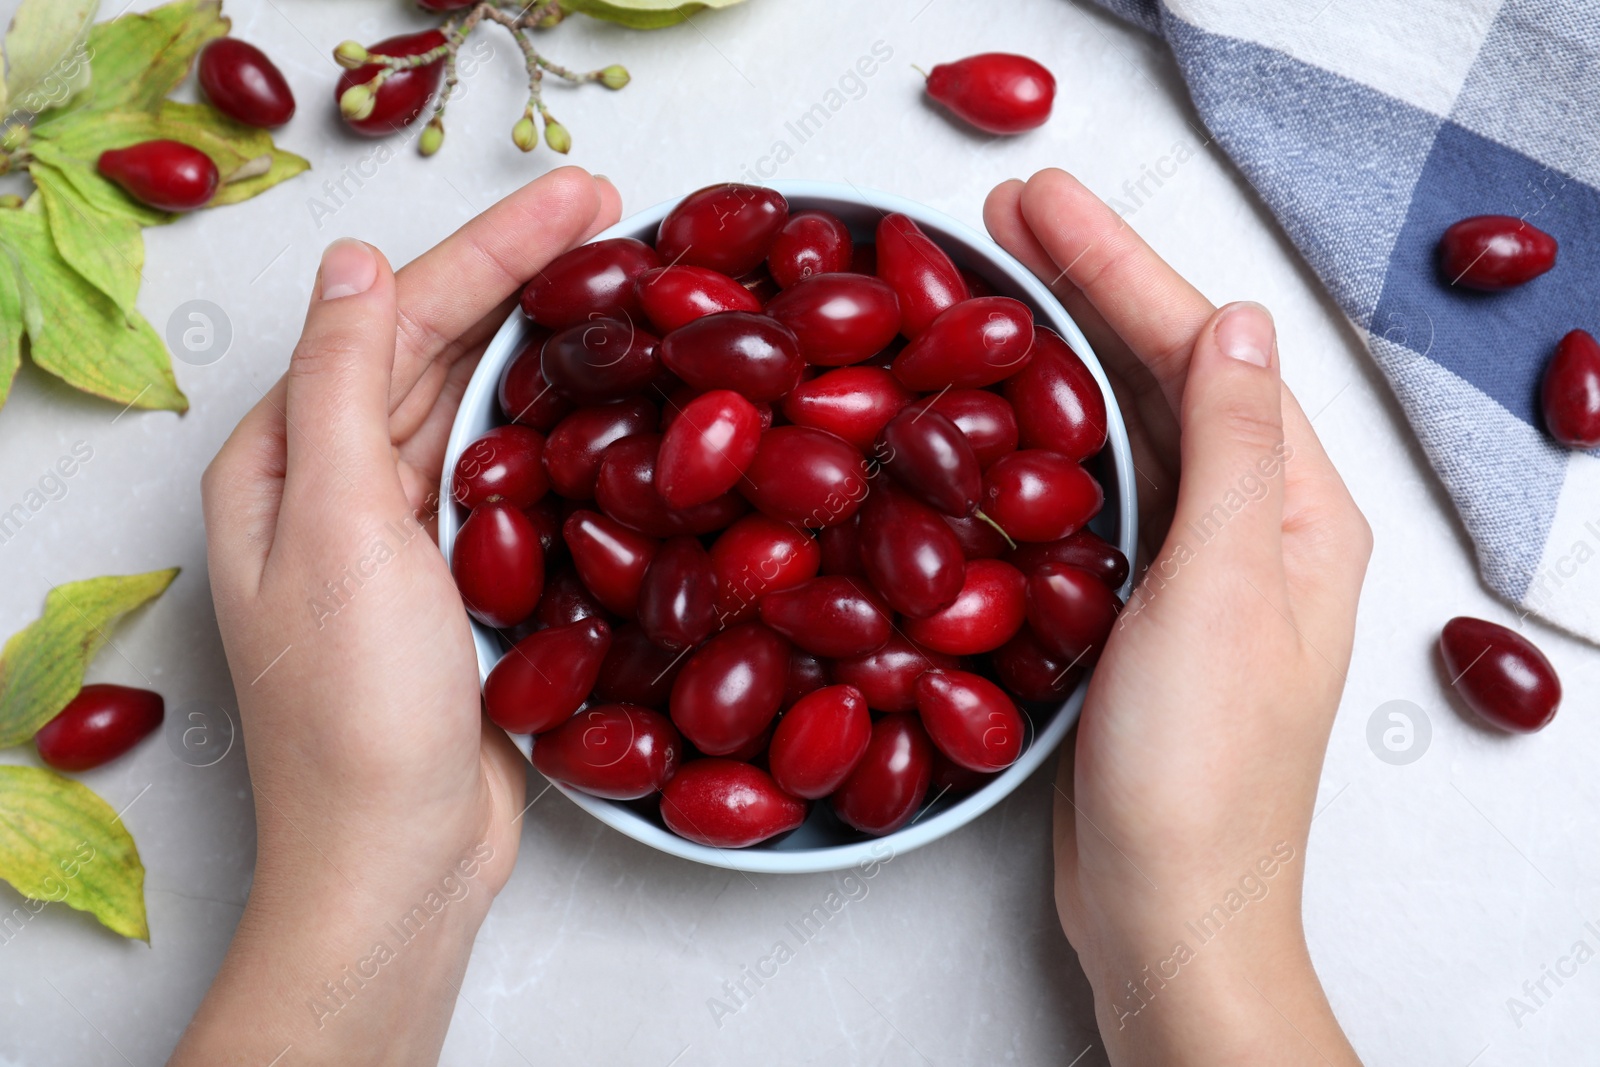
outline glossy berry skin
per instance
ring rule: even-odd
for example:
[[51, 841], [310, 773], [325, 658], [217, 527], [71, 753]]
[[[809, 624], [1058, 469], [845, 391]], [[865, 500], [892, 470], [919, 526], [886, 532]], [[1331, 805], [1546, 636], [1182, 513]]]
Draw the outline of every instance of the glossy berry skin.
[[782, 288], [789, 288], [801, 280], [816, 275], [851, 270], [853, 247], [848, 227], [836, 216], [818, 209], [792, 213], [779, 231], [768, 252], [767, 264], [773, 280]]
[[1492, 622], [1468, 617], [1455, 617], [1444, 626], [1439, 643], [1444, 667], [1465, 705], [1486, 721], [1509, 732], [1530, 733], [1540, 730], [1553, 719], [1562, 697], [1562, 688], [1553, 666], [1537, 647], [1516, 632]]
[[653, 643], [677, 652], [695, 646], [715, 633], [718, 627], [716, 606], [717, 582], [712, 558], [696, 537], [686, 535], [670, 538], [658, 548], [645, 572], [638, 599], [637, 613], [640, 626]]
[[934, 748], [916, 715], [890, 714], [874, 722], [867, 749], [850, 775], [832, 796], [831, 803], [837, 815], [847, 824], [865, 833], [881, 836], [900, 828], [913, 817], [925, 798], [931, 777]]
[[725, 312], [701, 317], [667, 334], [660, 347], [660, 359], [667, 369], [694, 388], [702, 390], [731, 389], [753, 402], [775, 401], [797, 385], [804, 367], [798, 340], [788, 328], [767, 316], [746, 312]]
[[1108, 416], [1103, 395], [1093, 375], [1061, 337], [1047, 328], [1037, 327], [1031, 359], [1004, 383], [1004, 395], [1015, 411], [1021, 447], [1048, 449], [1079, 462], [1099, 452], [1107, 439]]
[[1463, 219], [1449, 227], [1440, 239], [1438, 250], [1441, 278], [1453, 286], [1483, 291], [1498, 291], [1522, 285], [1552, 269], [1556, 262], [1558, 247], [1555, 238], [1517, 217], [1501, 215], [1484, 215]]
[[632, 238], [613, 238], [582, 245], [563, 253], [541, 270], [523, 289], [520, 302], [523, 311], [541, 325], [552, 330], [562, 330], [599, 318], [616, 318], [639, 324], [643, 311], [635, 282], [645, 273], [661, 266], [660, 257], [652, 247]]
[[736, 493], [725, 493], [706, 502], [682, 509], [671, 508], [657, 491], [655, 484], [655, 466], [661, 450], [663, 434], [640, 434], [624, 438], [610, 445], [603, 454], [595, 485], [595, 502], [606, 515], [648, 536], [661, 538], [681, 534], [705, 534], [722, 529], [748, 510], [748, 504]]
[[98, 157], [97, 169], [102, 176], [115, 183], [135, 200], [162, 211], [184, 212], [201, 208], [213, 198], [220, 180], [218, 169], [210, 157], [200, 150], [182, 142], [162, 139], [140, 142], [123, 148], [106, 150]]
[[63, 771], [78, 772], [98, 767], [128, 752], [141, 740], [159, 728], [164, 718], [164, 701], [160, 695], [148, 690], [113, 684], [84, 685], [59, 713], [36, 732], [35, 743], [41, 759], [50, 766]]
[[797, 829], [804, 820], [808, 809], [804, 802], [783, 792], [766, 772], [748, 763], [727, 759], [699, 759], [687, 763], [664, 789], [661, 802], [661, 817], [671, 831], [689, 840], [716, 848], [743, 848]]
[[645, 315], [656, 329], [665, 334], [707, 315], [730, 311], [759, 312], [762, 308], [761, 301], [736, 280], [717, 271], [681, 264], [649, 269], [640, 275], [635, 284], [639, 303]]
[[1023, 626], [1027, 606], [1027, 580], [1011, 565], [999, 560], [979, 559], [966, 562], [963, 585], [955, 601], [940, 611], [924, 618], [907, 619], [902, 629], [907, 638], [931, 650], [957, 656], [978, 654], [999, 648]]
[[771, 517], [805, 526], [824, 527], [846, 521], [856, 512], [868, 490], [866, 463], [860, 452], [843, 439], [820, 430], [799, 426], [776, 426], [763, 434], [754, 458], [737, 488], [759, 511]]
[[594, 495], [598, 473], [605, 450], [614, 442], [628, 436], [650, 432], [656, 426], [659, 416], [655, 406], [641, 396], [622, 401], [577, 409], [562, 419], [550, 432], [545, 443], [543, 462], [552, 487], [560, 495], [570, 500], [585, 500]]
[[949, 516], [964, 517], [976, 511], [982, 490], [982, 473], [975, 453], [967, 439], [953, 421], [934, 411], [904, 410], [885, 426], [875, 454], [898, 483], [915, 497]]
[[609, 610], [623, 617], [632, 617], [635, 611], [645, 572], [658, 547], [656, 541], [604, 515], [580, 509], [568, 517], [563, 526], [563, 535], [579, 576], [597, 600]]
[[864, 584], [845, 576], [821, 576], [784, 590], [769, 593], [759, 602], [759, 615], [765, 624], [804, 650], [826, 658], [852, 657], [865, 654], [883, 646], [893, 632], [890, 618], [863, 589]]
[[970, 294], [966, 281], [949, 257], [912, 219], [894, 212], [880, 220], [876, 230], [875, 273], [895, 290], [901, 308], [901, 334], [914, 340], [943, 311], [969, 298]]
[[681, 767], [683, 742], [667, 717], [647, 708], [620, 702], [589, 707], [554, 729], [535, 738], [531, 757], [535, 768], [552, 781], [610, 800], [635, 800], [654, 794], [670, 782]]
[[520, 508], [535, 528], [544, 554], [547, 574], [554, 564], [565, 557], [565, 546], [561, 539], [561, 528], [565, 513], [564, 503], [554, 496], [547, 494], [533, 504]]
[[484, 703], [491, 721], [513, 733], [543, 733], [568, 720], [590, 694], [611, 644], [611, 628], [599, 618], [589, 618], [538, 631], [522, 638], [502, 657], [489, 674], [483, 686]]
[[915, 395], [899, 383], [890, 372], [878, 367], [842, 367], [801, 382], [782, 399], [782, 411], [790, 423], [826, 431], [842, 438], [864, 452], [872, 449], [882, 428], [899, 412], [915, 399]]
[[762, 430], [760, 411], [741, 395], [730, 390], [714, 390], [698, 396], [684, 406], [663, 434], [654, 476], [655, 488], [671, 507], [686, 508], [705, 503], [733, 488], [753, 460]]
[[985, 472], [982, 510], [1017, 542], [1043, 542], [1060, 540], [1083, 526], [1099, 511], [1103, 503], [1103, 490], [1097, 481], [1078, 464], [1055, 453], [1042, 450], [1022, 450], [1001, 458]]
[[497, 393], [500, 409], [507, 420], [529, 426], [543, 433], [549, 432], [557, 423], [574, 409], [574, 404], [551, 386], [542, 374], [542, 348], [550, 332], [536, 328], [532, 336], [507, 365], [502, 374]]
[[282, 73], [260, 49], [233, 36], [213, 39], [201, 50], [197, 65], [198, 81], [210, 103], [225, 115], [247, 125], [263, 128], [276, 128], [288, 122], [295, 112], [295, 99]]
[[849, 273], [826, 273], [797, 281], [767, 303], [766, 313], [789, 328], [797, 338], [806, 363], [822, 366], [842, 366], [862, 361], [882, 350], [898, 334], [900, 318], [898, 299], [893, 289], [879, 278]]
[[914, 390], [937, 391], [948, 386], [975, 388], [994, 384], [1024, 369], [1031, 358], [1035, 332], [1032, 314], [1025, 304], [1007, 297], [990, 296], [969, 299], [944, 311], [896, 357], [891, 369], [903, 384]]
[[916, 710], [916, 681], [926, 671], [935, 669], [952, 670], [961, 665], [955, 657], [921, 648], [899, 633], [894, 633], [882, 647], [863, 656], [838, 660], [832, 666], [832, 676], [836, 682], [854, 687], [873, 710], [885, 712], [903, 712]]
[[940, 752], [959, 765], [973, 771], [992, 773], [1010, 766], [1021, 753], [1026, 737], [1024, 719], [1012, 700], [994, 683], [978, 675], [963, 671], [929, 671], [917, 681], [918, 712], [928, 735]]
[[457, 503], [470, 509], [492, 498], [499, 498], [519, 508], [526, 508], [542, 498], [549, 489], [549, 481], [543, 465], [544, 437], [536, 431], [525, 426], [511, 424], [493, 428], [465, 448], [457, 459], [452, 480], [452, 495]]
[[847, 685], [834, 685], [818, 689], [801, 698], [776, 725], [769, 748], [769, 769], [778, 786], [790, 795], [806, 799], [819, 799], [835, 792], [863, 757], [871, 736], [871, 720], [866, 701], [858, 691]]
[[618, 318], [598, 318], [557, 331], [545, 343], [542, 354], [542, 373], [555, 389], [578, 404], [593, 405], [625, 399], [639, 392], [659, 377], [658, 339], [630, 321]]
[[1019, 431], [1017, 416], [1012, 406], [1004, 397], [984, 389], [949, 389], [911, 405], [914, 411], [929, 410], [944, 416], [954, 423], [967, 439], [981, 467], [986, 467], [1000, 457], [1018, 449]]
[[1007, 556], [1012, 546], [1001, 532], [987, 522], [976, 511], [972, 516], [957, 517], [946, 514], [941, 516], [955, 534], [967, 559], [1001, 559]]
[[[372, 112], [364, 119], [341, 118], [349, 128], [367, 137], [383, 137], [404, 128], [421, 115], [430, 97], [439, 89], [443, 75], [443, 56], [439, 59], [426, 65], [392, 73], [377, 91]], [[445, 44], [445, 37], [436, 29], [389, 38], [367, 47], [367, 52], [394, 57], [414, 56], [429, 52]], [[334, 98], [336, 105], [348, 88], [372, 81], [384, 68], [370, 64], [342, 72], [335, 86]]]
[[718, 582], [718, 611], [726, 624], [748, 620], [756, 611], [760, 599], [772, 592], [793, 587], [816, 576], [822, 558], [818, 542], [793, 524], [758, 514], [745, 516], [730, 526], [712, 545], [711, 551]]
[[935, 748], [930, 788], [936, 797], [948, 794], [958, 796], [972, 793], [992, 780], [996, 775], [969, 770], [953, 762]]
[[521, 510], [505, 502], [491, 501], [474, 508], [457, 533], [451, 556], [451, 570], [467, 610], [483, 624], [496, 628], [512, 627], [529, 616], [537, 605], [544, 587], [544, 557], [536, 527]]
[[708, 268], [735, 277], [748, 273], [761, 264], [788, 215], [788, 204], [781, 194], [772, 189], [729, 182], [704, 188], [685, 197], [661, 222], [655, 248], [664, 261]]
[[930, 616], [954, 603], [962, 588], [966, 563], [959, 541], [937, 512], [879, 479], [862, 510], [859, 531], [861, 564], [868, 580], [896, 611], [913, 619]]
[[1566, 447], [1587, 450], [1600, 447], [1600, 346], [1592, 336], [1583, 330], [1573, 330], [1563, 337], [1543, 376], [1541, 391], [1542, 410], [1546, 427], [1553, 438]]
[[1129, 562], [1119, 549], [1087, 529], [1081, 529], [1058, 541], [1020, 545], [1007, 556], [1008, 560], [1026, 575], [1045, 562], [1058, 562], [1083, 569], [1093, 574], [1110, 589], [1117, 590], [1124, 584], [1130, 572]]
[[[611, 619], [610, 613], [598, 602], [584, 585], [573, 567], [565, 565], [548, 573], [543, 592], [531, 620], [539, 626], [553, 628], [586, 619], [596, 619], [609, 623]], [[556, 534], [560, 536], [559, 526]]]
[[1069, 663], [1089, 664], [1097, 660], [1113, 628], [1121, 605], [1112, 591], [1094, 573], [1062, 563], [1048, 562], [1035, 567], [1027, 579], [1027, 616], [1030, 627], [1042, 646]]
[[991, 663], [1002, 686], [1017, 699], [1039, 702], [1060, 702], [1075, 690], [1087, 668], [1086, 661], [1076, 663], [1060, 657], [1043, 646], [1028, 626], [1024, 626], [1013, 638], [991, 654]]
[[764, 731], [779, 710], [786, 687], [790, 653], [789, 642], [761, 624], [750, 623], [732, 627], [708, 641], [687, 659], [673, 686], [670, 699], [671, 716], [680, 731], [703, 753], [714, 756], [731, 754]]
[[600, 701], [630, 703], [661, 710], [667, 708], [671, 690], [683, 665], [682, 653], [655, 645], [636, 622], [615, 628], [611, 649], [603, 663], [591, 698]]
[[782, 705], [786, 710], [806, 695], [831, 683], [829, 664], [819, 657], [795, 647], [791, 652], [789, 668]]
[[841, 575], [864, 578], [865, 572], [861, 560], [859, 541], [859, 524], [860, 518], [859, 513], [851, 521], [822, 529], [818, 532], [817, 543], [822, 554], [820, 573], [828, 575]]
[[1038, 127], [1048, 119], [1055, 95], [1055, 79], [1045, 67], [1028, 57], [1007, 53], [984, 53], [933, 67], [928, 76], [926, 87], [929, 96], [971, 125], [985, 132], [1001, 135], [1014, 134]]

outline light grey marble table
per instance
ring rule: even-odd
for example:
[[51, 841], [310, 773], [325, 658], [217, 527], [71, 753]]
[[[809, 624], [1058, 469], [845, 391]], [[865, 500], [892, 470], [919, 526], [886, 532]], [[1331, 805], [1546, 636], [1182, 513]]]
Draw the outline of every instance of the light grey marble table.
[[[1482, 1066], [1593, 1063], [1600, 1038], [1600, 963], [1585, 963], [1520, 1020], [1507, 1007], [1583, 941], [1600, 950], [1585, 920], [1600, 918], [1598, 654], [1583, 643], [1531, 626], [1566, 681], [1568, 704], [1553, 726], [1531, 739], [1494, 737], [1468, 723], [1449, 703], [1430, 651], [1440, 624], [1457, 613], [1513, 618], [1476, 580], [1472, 552], [1390, 396], [1353, 334], [1244, 183], [1203, 135], [1162, 46], [1068, 0], [750, 3], [653, 36], [574, 21], [547, 39], [551, 54], [581, 69], [620, 60], [635, 74], [626, 92], [551, 90], [552, 103], [575, 137], [572, 161], [610, 176], [634, 208], [725, 178], [819, 178], [897, 191], [978, 225], [984, 192], [1000, 180], [1060, 164], [1131, 211], [1131, 221], [1213, 300], [1257, 298], [1277, 314], [1286, 374], [1377, 532], [1354, 658], [1324, 773], [1308, 863], [1306, 915], [1311, 947], [1341, 1020], [1367, 1062]], [[749, 877], [668, 859], [605, 829], [552, 790], [528, 811], [517, 872], [482, 929], [444, 1051], [445, 1064], [1103, 1064], [1086, 983], [1054, 919], [1049, 886], [1049, 781], [1038, 775], [998, 808], [944, 841], [887, 863], [816, 936], [801, 944], [787, 927], [841, 885], [837, 876]], [[347, 36], [371, 41], [420, 23], [400, 0], [227, 0], [236, 31], [277, 58], [300, 98], [300, 112], [280, 142], [314, 161], [315, 171], [256, 200], [150, 232], [141, 308], [159, 329], [185, 300], [208, 299], [224, 309], [234, 333], [230, 352], [211, 366], [177, 365], [192, 412], [123, 414], [27, 369], [0, 417], [0, 505], [10, 506], [80, 440], [94, 451], [66, 491], [0, 547], [0, 628], [8, 633], [35, 616], [52, 583], [179, 564], [185, 572], [162, 600], [129, 623], [91, 668], [91, 680], [154, 682], [173, 708], [234, 705], [206, 584], [198, 475], [236, 421], [286, 364], [321, 248], [338, 235], [360, 235], [403, 263], [555, 160], [512, 148], [521, 58], [497, 36], [451, 109], [450, 143], [433, 161], [403, 150], [381, 163], [372, 143], [341, 137], [332, 113], [330, 48]], [[85, 780], [125, 814], [146, 865], [152, 946], [123, 942], [82, 915], [52, 907], [0, 947], [0, 1064], [157, 1064], [170, 1052], [220, 960], [249, 888], [254, 855], [250, 789], [241, 751], [206, 769], [181, 763], [159, 738]], [[960, 130], [920, 101], [921, 80], [911, 68], [983, 50], [1027, 51], [1051, 66], [1061, 87], [1051, 123], [1026, 137], [995, 142]], [[1377, 760], [1365, 739], [1375, 709], [1399, 698], [1417, 704], [1432, 726], [1427, 753], [1405, 767]], [[783, 939], [795, 953], [738, 1011], [717, 1019], [707, 1004]], [[792, 124], [837, 89], [839, 106], [803, 137]], [[852, 83], [847, 72], [873, 51], [890, 54], [871, 78]], [[0, 887], [0, 910], [20, 900]]]

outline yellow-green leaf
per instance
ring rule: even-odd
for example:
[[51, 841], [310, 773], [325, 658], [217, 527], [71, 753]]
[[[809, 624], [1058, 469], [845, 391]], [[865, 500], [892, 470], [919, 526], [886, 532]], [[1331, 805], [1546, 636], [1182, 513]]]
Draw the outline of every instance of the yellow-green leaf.
[[38, 162], [47, 164], [64, 176], [82, 198], [103, 212], [122, 215], [144, 226], [162, 225], [178, 218], [177, 214], [157, 210], [132, 199], [119, 186], [99, 175], [94, 160], [87, 160], [68, 154], [53, 141], [42, 138], [33, 138], [28, 149]]
[[0, 246], [15, 253], [42, 312], [41, 329], [29, 328], [29, 354], [34, 364], [79, 389], [129, 406], [185, 412], [189, 403], [177, 386], [165, 344], [146, 320], [136, 312], [126, 314], [64, 261], [57, 251], [43, 216], [26, 210], [0, 211]]
[[184, 79], [199, 48], [209, 40], [227, 34], [231, 21], [221, 15], [221, 0], [177, 0], [142, 13], [128, 14], [93, 26], [87, 40], [92, 56], [93, 83], [70, 104], [76, 110], [102, 110], [118, 108], [153, 109]]
[[85, 667], [108, 638], [108, 629], [123, 615], [160, 595], [180, 572], [175, 568], [134, 575], [102, 577], [59, 585], [48, 593], [43, 615], [9, 639], [0, 653], [0, 748], [25, 743], [80, 691]]
[[732, 6], [742, 0], [695, 0], [688, 2], [681, 0], [561, 0], [562, 7], [569, 12], [576, 12], [598, 19], [641, 30], [662, 28], [680, 23], [709, 8], [718, 9]]
[[150, 941], [143, 890], [145, 872], [134, 842], [115, 810], [83, 784], [41, 768], [22, 766], [0, 766], [0, 876], [30, 900], [59, 902], [94, 915], [104, 926], [125, 937]]
[[0, 255], [0, 404], [4, 403], [20, 364], [22, 339], [24, 331], [24, 312], [16, 267], [7, 256]]
[[309, 169], [311, 163], [300, 156], [274, 148], [270, 155], [272, 163], [266, 172], [247, 179], [227, 182], [223, 184], [207, 207], [212, 208], [241, 202], [251, 198], [283, 181]]
[[84, 35], [98, 7], [98, 0], [22, 0], [5, 38], [6, 75], [5, 88], [10, 107], [35, 112], [62, 105], [83, 86], [83, 72], [88, 67], [81, 50]]
[[140, 224], [124, 215], [106, 213], [89, 203], [61, 173], [48, 165], [37, 162], [30, 166], [30, 173], [45, 203], [52, 238], [59, 254], [74, 270], [108, 297], [125, 313], [133, 313], [145, 255]]

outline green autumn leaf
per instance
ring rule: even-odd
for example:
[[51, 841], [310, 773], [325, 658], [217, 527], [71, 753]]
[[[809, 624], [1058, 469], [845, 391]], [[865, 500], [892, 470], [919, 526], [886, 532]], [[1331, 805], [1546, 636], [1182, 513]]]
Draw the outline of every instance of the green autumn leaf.
[[4, 403], [20, 364], [22, 339], [25, 319], [21, 293], [19, 289], [17, 268], [8, 257], [0, 255], [0, 404]]
[[175, 568], [134, 575], [103, 577], [62, 584], [49, 591], [42, 616], [10, 638], [0, 652], [0, 748], [25, 743], [80, 691], [85, 667], [107, 639], [107, 631], [119, 617], [160, 595], [180, 572]]
[[114, 183], [100, 176], [93, 161], [71, 156], [48, 139], [34, 138], [28, 147], [36, 162], [52, 168], [68, 181], [81, 197], [101, 213], [117, 215], [130, 219], [144, 227], [166, 224], [178, 218], [178, 214], [161, 211], [135, 201]]
[[[80, 174], [92, 171], [102, 151], [152, 139], [176, 139], [204, 151], [216, 164], [224, 183], [208, 208], [243, 201], [309, 168], [310, 164], [301, 157], [275, 148], [269, 132], [234, 121], [209, 106], [165, 101], [154, 111], [67, 112], [37, 126], [30, 148], [38, 158], [59, 166], [60, 160], [78, 161]], [[272, 161], [269, 171], [237, 182], [229, 181], [230, 176], [266, 157]], [[95, 201], [104, 207], [111, 195], [134, 204], [115, 184], [99, 178], [107, 191]]]
[[68, 105], [73, 109], [97, 111], [121, 108], [155, 110], [188, 73], [198, 49], [207, 41], [226, 34], [231, 24], [221, 13], [221, 0], [178, 0], [142, 13], [128, 14], [92, 26], [86, 44], [92, 55], [93, 83]]
[[[98, 7], [98, 0], [24, 0], [17, 9], [4, 43], [6, 62], [5, 91], [13, 107], [38, 112], [50, 106], [59, 106], [87, 84], [87, 64], [78, 52], [78, 47]], [[7, 102], [0, 97], [0, 111]]]
[[679, 0], [560, 0], [565, 11], [579, 13], [639, 30], [663, 28], [683, 22], [704, 10], [730, 7], [742, 0], [696, 0], [690, 3]]
[[166, 347], [149, 323], [137, 311], [125, 315], [112, 300], [79, 275], [58, 253], [44, 214], [27, 210], [0, 210], [0, 247], [15, 255], [42, 312], [39, 330], [29, 326], [29, 354], [34, 364], [81, 390], [121, 403], [148, 409], [186, 411], [189, 403], [177, 386]]
[[144, 259], [144, 248], [140, 224], [124, 215], [103, 213], [81, 195], [62, 173], [47, 165], [36, 163], [30, 166], [30, 174], [45, 204], [52, 238], [61, 258], [86, 280], [107, 296], [125, 313], [135, 313], [134, 304], [139, 290]]
[[145, 872], [134, 841], [117, 814], [104, 800], [80, 783], [42, 768], [22, 766], [0, 766], [0, 876], [30, 900], [59, 902], [94, 915], [104, 925], [121, 936], [150, 941], [143, 890]]

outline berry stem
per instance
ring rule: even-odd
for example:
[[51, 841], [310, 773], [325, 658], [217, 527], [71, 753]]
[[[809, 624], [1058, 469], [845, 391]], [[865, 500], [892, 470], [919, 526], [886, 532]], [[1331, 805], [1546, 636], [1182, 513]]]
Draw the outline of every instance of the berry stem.
[[1003, 537], [1010, 549], [1014, 550], [1018, 547], [1016, 543], [1011, 537], [999, 524], [980, 509], [975, 509], [972, 515], [991, 527]]

